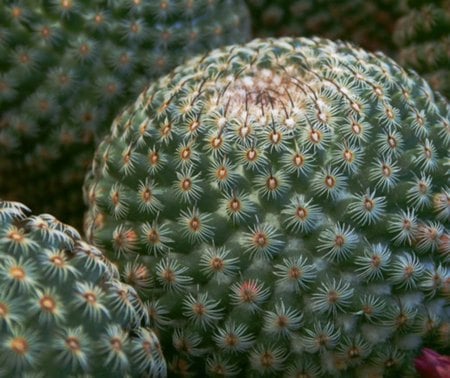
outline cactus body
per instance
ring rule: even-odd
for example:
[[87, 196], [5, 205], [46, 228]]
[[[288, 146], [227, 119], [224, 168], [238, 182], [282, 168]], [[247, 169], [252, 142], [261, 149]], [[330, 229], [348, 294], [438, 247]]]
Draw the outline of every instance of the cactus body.
[[450, 1], [446, 0], [425, 1], [421, 0], [409, 0], [407, 3], [408, 7], [406, 13], [396, 22], [394, 33], [394, 40], [398, 47], [398, 60], [403, 66], [411, 68], [417, 71], [426, 78], [434, 89], [439, 91], [448, 98], [450, 97]]
[[[180, 375], [259, 376], [388, 376], [407, 372], [422, 344], [441, 350], [448, 348], [449, 310], [449, 104], [422, 79], [381, 54], [372, 54], [346, 43], [314, 38], [254, 40], [247, 45], [234, 45], [195, 59], [154, 83], [133, 104], [115, 119], [110, 133], [99, 146], [91, 172], [86, 177], [85, 196], [90, 207], [85, 226], [88, 238], [118, 264], [123, 279], [149, 299], [152, 325], [158, 328], [171, 371]], [[143, 263], [152, 282], [136, 279], [135, 269], [141, 272]]]
[[20, 203], [0, 201], [0, 377], [22, 377], [29, 376], [46, 378], [75, 376], [118, 377], [162, 377], [166, 375], [166, 367], [157, 336], [149, 327], [145, 307], [132, 287], [119, 282], [117, 271], [96, 248], [82, 241], [76, 230], [63, 224], [49, 214], [25, 216], [29, 209]]
[[[36, 211], [52, 213], [62, 220], [77, 226], [81, 218], [82, 198], [80, 190], [85, 170], [95, 149], [95, 140], [106, 131], [117, 111], [141, 92], [150, 80], [168, 71], [183, 61], [186, 56], [226, 44], [245, 41], [249, 35], [249, 24], [247, 12], [242, 0], [177, 0], [111, 1], [103, 0], [61, 1], [17, 1], [5, 0], [0, 7], [0, 141], [0, 194], [3, 198], [25, 201]], [[33, 193], [30, 192], [29, 182], [33, 182]]]

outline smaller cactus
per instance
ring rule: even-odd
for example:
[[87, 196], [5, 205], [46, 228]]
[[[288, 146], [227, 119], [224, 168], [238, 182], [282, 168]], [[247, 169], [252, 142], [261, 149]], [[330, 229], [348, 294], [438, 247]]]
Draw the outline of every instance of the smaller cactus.
[[394, 40], [399, 49], [397, 59], [401, 64], [417, 71], [425, 77], [434, 89], [439, 91], [448, 98], [450, 98], [450, 0], [410, 0], [407, 2], [408, 8], [406, 14], [397, 21], [394, 33]]
[[402, 2], [395, 0], [377, 0], [373, 1], [357, 0], [343, 0], [337, 1], [329, 0], [246, 0], [251, 13], [254, 35], [258, 37], [277, 36], [319, 36], [334, 39], [343, 39], [352, 41], [369, 50], [382, 50], [386, 52], [391, 50], [395, 47], [390, 37], [395, 21], [401, 13]]
[[0, 377], [22, 377], [28, 374], [44, 378], [86, 374], [111, 377], [138, 376], [162, 377], [166, 375], [166, 367], [158, 339], [151, 329], [145, 327], [148, 322], [145, 307], [133, 289], [119, 281], [117, 270], [96, 248], [82, 241], [77, 231], [47, 214], [27, 217], [28, 208], [19, 202], [0, 201]]
[[[0, 3], [0, 175], [0, 196], [5, 199], [24, 201], [36, 211], [50, 212], [63, 221], [78, 227], [82, 214], [82, 198], [80, 189], [86, 168], [95, 149], [95, 141], [111, 123], [118, 109], [136, 97], [150, 81], [180, 64], [187, 56], [229, 43], [242, 42], [249, 38], [249, 20], [244, 0], [151, 0], [131, 1], [90, 0], [66, 1], [5, 0]], [[33, 193], [30, 192], [29, 182], [33, 182]]]

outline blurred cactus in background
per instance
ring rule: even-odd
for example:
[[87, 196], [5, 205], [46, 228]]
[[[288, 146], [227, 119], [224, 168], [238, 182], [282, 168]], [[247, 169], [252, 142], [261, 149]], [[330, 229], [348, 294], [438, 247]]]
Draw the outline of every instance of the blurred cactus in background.
[[116, 268], [106, 260], [96, 248], [83, 242], [75, 229], [60, 222], [49, 214], [27, 216], [29, 209], [21, 203], [0, 201], [0, 377], [32, 377], [53, 378], [75, 376], [104, 376], [121, 378], [126, 376], [143, 377], [166, 377], [166, 366], [158, 339], [149, 326], [147, 311], [133, 288], [120, 282]]
[[395, 22], [403, 8], [403, 2], [396, 0], [378, 0], [372, 1], [356, 0], [246, 0], [249, 7], [253, 24], [254, 35], [260, 37], [273, 36], [315, 36], [352, 41], [369, 50], [381, 50], [387, 52], [392, 50], [395, 46], [391, 36]]
[[403, 65], [414, 69], [424, 76], [429, 82], [434, 89], [439, 91], [448, 98], [450, 98], [450, 0], [407, 0], [408, 9], [405, 15], [399, 19], [395, 27], [394, 38], [399, 50], [397, 60]]
[[252, 41], [245, 45], [233, 45], [193, 59], [153, 83], [114, 120], [111, 131], [99, 146], [85, 185], [85, 198], [90, 208], [86, 220], [86, 235], [118, 266], [122, 278], [147, 300], [151, 323], [158, 330], [171, 373], [183, 376], [287, 376], [404, 377], [414, 373], [414, 359], [424, 345], [444, 353], [449, 347], [450, 256], [449, 213], [450, 123], [448, 102], [414, 72], [408, 72], [381, 53], [373, 54], [347, 43], [317, 38], [284, 38]]
[[65, 221], [79, 227], [82, 216], [82, 198], [80, 189], [85, 169], [93, 154], [96, 139], [108, 128], [113, 118], [126, 103], [137, 96], [152, 79], [168, 71], [183, 61], [186, 56], [218, 46], [248, 40], [250, 31], [248, 12], [242, 0], [64, 0], [4, 0], [0, 6], [0, 197], [24, 201], [36, 211], [51, 212]]

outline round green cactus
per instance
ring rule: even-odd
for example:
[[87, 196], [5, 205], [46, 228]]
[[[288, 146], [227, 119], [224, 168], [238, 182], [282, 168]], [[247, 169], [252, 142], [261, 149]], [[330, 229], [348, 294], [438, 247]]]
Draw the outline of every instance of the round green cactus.
[[147, 310], [133, 288], [119, 281], [117, 269], [94, 247], [82, 241], [77, 231], [73, 228], [65, 225], [49, 214], [27, 217], [28, 208], [19, 202], [0, 201], [0, 377], [38, 377], [99, 376], [118, 377], [131, 376], [142, 377], [146, 376], [161, 377], [166, 376], [166, 366], [157, 336], [148, 326]]
[[161, 332], [161, 340], [171, 372], [182, 375], [263, 376], [387, 376], [412, 369], [412, 360], [423, 344], [441, 350], [449, 347], [449, 157], [450, 135], [448, 103], [419, 76], [407, 72], [385, 55], [369, 53], [346, 43], [314, 38], [285, 38], [254, 41], [217, 50], [189, 62], [149, 86], [132, 105], [115, 119], [110, 133], [100, 145], [85, 184], [85, 197], [90, 209], [85, 220], [88, 239], [105, 252], [119, 267], [123, 279], [148, 299], [151, 324]]
[[95, 140], [105, 132], [120, 108], [136, 98], [150, 80], [168, 71], [180, 63], [188, 56], [226, 44], [246, 41], [249, 37], [249, 16], [243, 0], [94, 0], [5, 0], [0, 5], [0, 139], [0, 177], [0, 195], [5, 199], [24, 201], [36, 211], [52, 213], [60, 219], [77, 227], [82, 216], [82, 197], [80, 189], [86, 168], [95, 149]]

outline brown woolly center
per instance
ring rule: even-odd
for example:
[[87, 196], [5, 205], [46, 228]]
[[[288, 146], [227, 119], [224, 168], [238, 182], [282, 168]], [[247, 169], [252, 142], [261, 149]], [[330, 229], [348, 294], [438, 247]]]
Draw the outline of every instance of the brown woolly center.
[[367, 211], [369, 211], [373, 210], [375, 203], [374, 205], [374, 201], [368, 198], [367, 197], [364, 201], [364, 206]]
[[206, 308], [203, 304], [199, 303], [195, 303], [192, 307], [193, 312], [198, 316], [202, 316], [206, 314], [207, 313]]
[[142, 346], [145, 352], [149, 355], [151, 355], [153, 348], [152, 344], [148, 341], [143, 341], [142, 344]]
[[2, 318], [6, 318], [6, 317], [9, 313], [10, 312], [8, 306], [6, 304], [2, 303], [0, 303], [0, 317]]
[[341, 235], [337, 235], [335, 238], [335, 245], [338, 247], [342, 247], [345, 243], [345, 238]]
[[336, 180], [333, 176], [327, 175], [324, 182], [327, 187], [331, 189], [332, 188], [336, 185]]
[[347, 149], [344, 152], [343, 156], [346, 161], [351, 162], [353, 161], [354, 156], [353, 152]]
[[149, 157], [149, 161], [152, 166], [156, 166], [159, 162], [159, 156], [158, 152], [152, 152]]
[[269, 245], [269, 240], [266, 234], [262, 232], [258, 232], [254, 234], [252, 239], [255, 246], [259, 248], [263, 248]]
[[264, 352], [260, 358], [261, 364], [264, 368], [269, 368], [273, 366], [274, 360], [275, 360], [273, 355], [269, 352]]
[[363, 306], [362, 310], [365, 314], [370, 316], [371, 315], [373, 314], [374, 310], [372, 306], [371, 306], [365, 305], [367, 306]]
[[190, 132], [194, 132], [195, 131], [199, 128], [200, 124], [197, 120], [192, 121], [189, 125], [189, 128]]
[[383, 164], [382, 168], [382, 172], [383, 176], [388, 177], [390, 177], [392, 173], [392, 171], [390, 167], [384, 164]]
[[10, 346], [11, 346], [12, 351], [16, 353], [17, 354], [22, 356], [26, 354], [29, 348], [29, 345], [26, 339], [22, 337], [15, 337], [11, 342]]
[[395, 149], [397, 146], [397, 141], [394, 136], [389, 136], [387, 142], [388, 140], [388, 143], [390, 147], [390, 148]]
[[224, 341], [227, 346], [232, 347], [233, 347], [239, 344], [239, 339], [236, 335], [232, 334], [228, 334], [225, 338], [225, 340]]
[[228, 206], [231, 211], [235, 212], [239, 212], [241, 209], [241, 205], [240, 201], [236, 198], [233, 198], [229, 203], [229, 205]]
[[309, 135], [310, 141], [315, 144], [317, 144], [321, 142], [322, 138], [322, 133], [316, 130], [312, 130]]
[[269, 135], [269, 139], [273, 144], [277, 144], [281, 142], [282, 138], [282, 134], [279, 132], [271, 132]]
[[257, 151], [253, 148], [248, 151], [247, 150], [246, 157], [249, 161], [255, 161], [257, 159], [258, 155]]
[[176, 274], [171, 270], [169, 269], [167, 269], [163, 271], [161, 275], [164, 281], [168, 283], [174, 283], [176, 280]]
[[181, 186], [182, 190], [187, 191], [189, 191], [192, 187], [192, 183], [190, 179], [184, 179], [182, 182]]
[[223, 139], [220, 137], [216, 137], [212, 139], [211, 144], [214, 149], [217, 149], [221, 147], [223, 143]]
[[111, 199], [112, 202], [115, 207], [119, 205], [120, 203], [120, 196], [118, 191], [117, 191], [112, 194]]
[[190, 159], [191, 155], [191, 151], [190, 147], [187, 147], [182, 150], [180, 155], [183, 160], [187, 160]]
[[248, 125], [244, 125], [239, 128], [239, 136], [243, 139], [248, 135], [250, 134], [251, 130], [251, 129]]
[[216, 256], [212, 259], [211, 260], [210, 265], [212, 269], [216, 272], [224, 271], [223, 270], [225, 266], [224, 260]]
[[413, 276], [414, 272], [415, 272], [414, 267], [409, 265], [410, 266], [405, 267], [404, 270], [404, 274], [405, 278], [411, 278]]
[[411, 229], [411, 225], [412, 226], [410, 221], [408, 219], [404, 219], [402, 224], [402, 228], [405, 230], [407, 230]]
[[55, 300], [51, 297], [47, 295], [45, 296], [44, 296], [40, 299], [39, 303], [42, 309], [48, 312], [53, 313], [56, 309], [56, 304]]
[[87, 43], [83, 43], [79, 48], [79, 51], [82, 56], [87, 56], [91, 52], [91, 48], [90, 47]]
[[271, 176], [267, 179], [266, 186], [270, 191], [273, 191], [277, 189], [278, 187], [278, 181], [275, 177]]
[[8, 238], [13, 241], [18, 243], [22, 242], [25, 238], [23, 234], [18, 231], [14, 230], [15, 231], [11, 231], [8, 235]]
[[360, 357], [360, 352], [358, 348], [354, 347], [352, 347], [348, 352], [349, 359], [350, 357], [351, 359]]
[[217, 170], [216, 175], [219, 180], [223, 180], [227, 178], [228, 176], [228, 172], [226, 168], [222, 166]]
[[194, 217], [194, 218], [190, 220], [189, 225], [192, 230], [196, 232], [200, 230], [201, 224], [200, 220], [196, 217]]
[[296, 167], [300, 167], [304, 165], [304, 157], [302, 155], [298, 154], [296, 154], [292, 160], [293, 163]]
[[87, 292], [83, 294], [83, 296], [85, 299], [87, 303], [91, 304], [95, 304], [97, 300], [95, 293], [89, 292]]
[[81, 346], [79, 340], [75, 336], [71, 336], [67, 338], [65, 342], [69, 349], [73, 352], [77, 352], [81, 350]]
[[338, 302], [340, 295], [339, 297], [339, 293], [333, 290], [332, 290], [328, 292], [328, 301], [329, 303], [334, 304], [337, 302]]
[[289, 322], [288, 318], [285, 316], [278, 316], [277, 319], [276, 323], [279, 328], [284, 328], [288, 326]]
[[144, 202], [148, 203], [151, 202], [152, 197], [152, 193], [150, 189], [147, 188], [142, 192], [141, 196]]
[[161, 133], [163, 136], [167, 136], [171, 133], [172, 129], [172, 125], [171, 124], [167, 124], [162, 128]]
[[160, 237], [158, 232], [154, 229], [152, 229], [148, 232], [147, 237], [147, 239], [152, 243], [158, 243], [160, 241]]
[[115, 337], [110, 340], [110, 342], [111, 346], [114, 351], [119, 352], [122, 350], [122, 343], [120, 339], [116, 337]]
[[308, 216], [308, 210], [303, 207], [298, 207], [296, 211], [296, 215], [298, 219], [305, 220]]
[[288, 272], [288, 277], [293, 280], [297, 280], [302, 277], [303, 272], [302, 271], [300, 268], [296, 267], [291, 267]]
[[371, 257], [371, 265], [376, 268], [379, 268], [381, 266], [382, 260], [380, 257], [381, 256], [376, 255]]
[[17, 266], [10, 268], [10, 274], [13, 279], [19, 280], [23, 280], [26, 278], [26, 274], [25, 270], [21, 267]]

